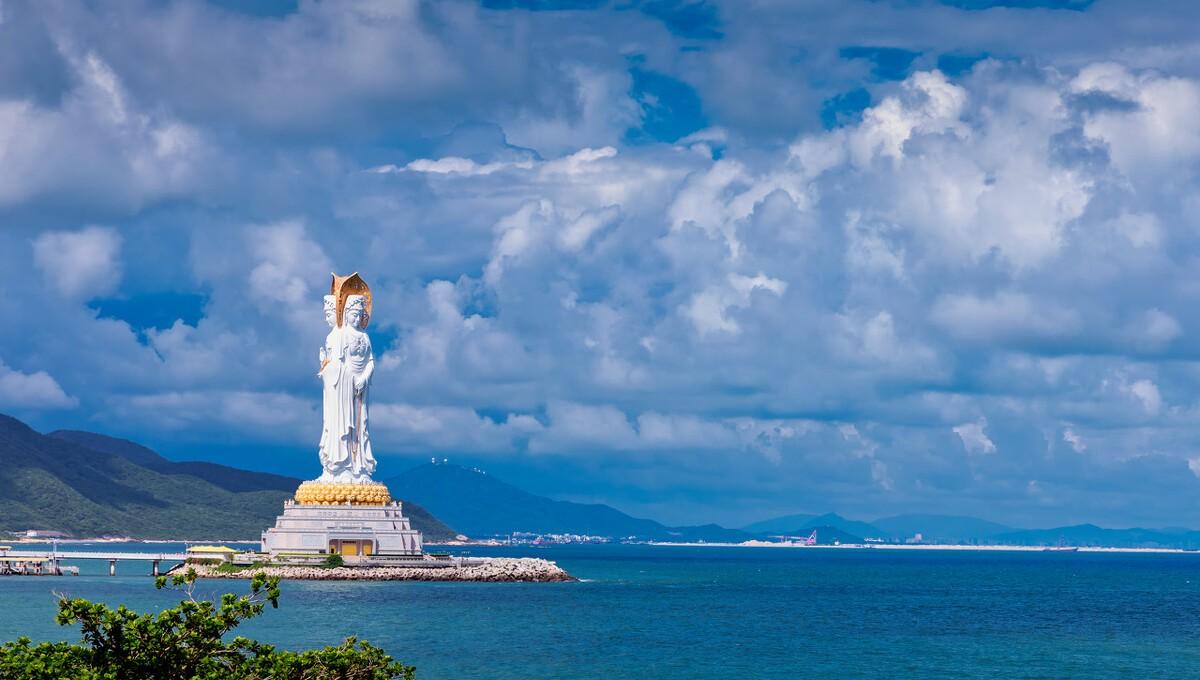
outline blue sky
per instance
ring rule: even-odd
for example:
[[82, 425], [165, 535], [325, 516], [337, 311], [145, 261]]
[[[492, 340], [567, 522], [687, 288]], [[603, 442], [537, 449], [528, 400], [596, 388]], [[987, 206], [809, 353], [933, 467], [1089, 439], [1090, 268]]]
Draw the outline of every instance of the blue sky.
[[314, 477], [319, 429], [314, 361], [324, 329], [320, 299], [330, 271], [361, 271], [376, 292], [373, 437], [383, 477], [433, 455], [484, 467], [532, 489], [672, 522], [742, 523], [783, 513], [832, 510], [867, 518], [902, 512], [963, 513], [1030, 527], [1089, 521], [1113, 525], [1200, 525], [1200, 193], [1200, 45], [1193, 30], [1200, 11], [1192, 2], [536, 2], [269, 2], [41, 3], [0, 1], [0, 313], [0, 408], [41, 428], [80, 427], [141, 440], [168, 454]]

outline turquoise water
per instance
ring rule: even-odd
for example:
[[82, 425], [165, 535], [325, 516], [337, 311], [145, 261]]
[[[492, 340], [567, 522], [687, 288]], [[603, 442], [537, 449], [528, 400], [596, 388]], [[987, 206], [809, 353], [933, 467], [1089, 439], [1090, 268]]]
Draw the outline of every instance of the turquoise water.
[[[418, 668], [419, 679], [454, 678], [684, 678], [1187, 677], [1200, 676], [1200, 554], [995, 553], [991, 552], [652, 547], [648, 546], [557, 546], [542, 549], [471, 549], [473, 555], [530, 555], [556, 560], [585, 582], [561, 584], [285, 583], [280, 608], [244, 626], [243, 634], [290, 647], [336, 644], [346, 635], [357, 634]], [[0, 577], [0, 639], [26, 634], [37, 639], [72, 639], [75, 631], [53, 625], [54, 590], [147, 610], [170, 605], [178, 597], [153, 590], [148, 565], [121, 564], [118, 577], [105, 577], [106, 563], [92, 563], [80, 577]], [[240, 582], [205, 582], [202, 591], [241, 587]]]

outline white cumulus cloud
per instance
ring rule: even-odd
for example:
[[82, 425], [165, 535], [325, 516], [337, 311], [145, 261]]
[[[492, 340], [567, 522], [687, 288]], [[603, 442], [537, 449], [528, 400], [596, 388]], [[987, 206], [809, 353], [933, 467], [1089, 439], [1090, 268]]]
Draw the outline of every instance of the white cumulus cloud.
[[33, 244], [34, 261], [50, 286], [66, 296], [88, 298], [106, 295], [114, 291], [121, 280], [121, 267], [120, 254], [122, 238], [116, 230], [109, 227], [91, 226], [78, 231], [48, 231], [39, 235]]
[[987, 420], [982, 417], [975, 422], [965, 423], [951, 428], [959, 437], [968, 453], [975, 454], [988, 454], [996, 452], [997, 448], [986, 432]]
[[54, 409], [71, 408], [78, 405], [78, 400], [66, 394], [54, 378], [44, 371], [25, 373], [15, 370], [0, 362], [0, 407], [19, 410], [35, 409]]

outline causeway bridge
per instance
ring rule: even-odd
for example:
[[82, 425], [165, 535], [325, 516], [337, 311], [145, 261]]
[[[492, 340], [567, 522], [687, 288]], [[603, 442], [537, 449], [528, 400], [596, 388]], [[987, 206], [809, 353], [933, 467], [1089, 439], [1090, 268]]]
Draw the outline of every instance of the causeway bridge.
[[169, 553], [165, 552], [83, 551], [57, 550], [53, 551], [37, 550], [0, 550], [0, 558], [8, 562], [24, 562], [32, 564], [48, 564], [52, 569], [57, 567], [58, 562], [66, 560], [107, 560], [109, 564], [109, 576], [115, 576], [117, 561], [139, 561], [151, 563], [151, 575], [156, 576], [160, 575], [160, 564], [164, 562], [172, 564], [184, 562], [187, 556], [184, 552]]

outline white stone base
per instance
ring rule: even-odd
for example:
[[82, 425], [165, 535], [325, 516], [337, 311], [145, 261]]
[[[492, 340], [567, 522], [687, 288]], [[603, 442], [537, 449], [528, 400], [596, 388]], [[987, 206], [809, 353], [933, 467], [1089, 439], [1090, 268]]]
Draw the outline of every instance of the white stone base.
[[422, 555], [422, 534], [411, 528], [409, 519], [402, 515], [401, 505], [398, 501], [385, 506], [342, 505], [300, 505], [292, 501], [285, 501], [283, 514], [277, 517], [275, 526], [266, 530], [262, 536], [262, 551], [273, 555], [281, 552], [318, 554], [339, 551], [340, 542], [357, 542], [359, 555], [364, 551], [362, 546], [367, 545], [372, 555]]

